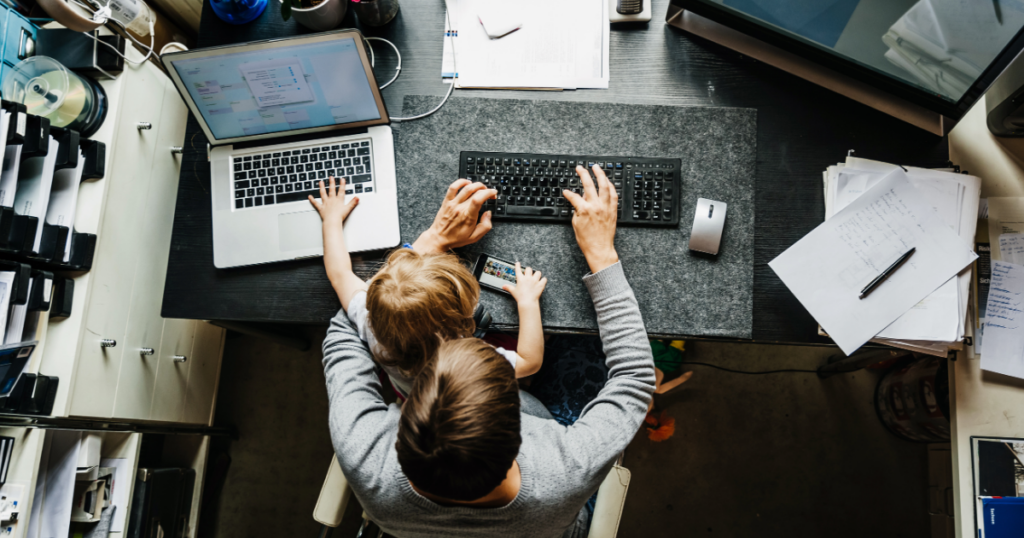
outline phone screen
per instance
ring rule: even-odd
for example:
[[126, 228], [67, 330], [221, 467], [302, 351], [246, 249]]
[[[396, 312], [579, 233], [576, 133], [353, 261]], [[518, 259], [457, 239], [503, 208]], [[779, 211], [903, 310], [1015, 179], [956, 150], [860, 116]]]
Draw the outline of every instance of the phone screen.
[[515, 266], [509, 263], [486, 255], [483, 263], [483, 267], [478, 277], [481, 284], [496, 289], [501, 290], [504, 285], [509, 284], [516, 285]]

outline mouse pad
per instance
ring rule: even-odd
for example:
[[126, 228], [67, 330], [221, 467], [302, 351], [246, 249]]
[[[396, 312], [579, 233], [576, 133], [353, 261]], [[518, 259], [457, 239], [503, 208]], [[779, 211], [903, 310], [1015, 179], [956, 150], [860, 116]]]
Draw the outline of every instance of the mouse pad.
[[[424, 119], [394, 125], [399, 208], [403, 241], [411, 241], [431, 224], [448, 186], [458, 178], [460, 152], [471, 150], [678, 158], [682, 159], [681, 216], [679, 228], [619, 227], [615, 243], [625, 272], [637, 298], [649, 334], [751, 338], [752, 320], [756, 130], [756, 110], [743, 108], [685, 107], [454, 97], [435, 114]], [[572, 225], [495, 222], [494, 229], [481, 241], [457, 251], [471, 264], [481, 252], [520, 262], [543, 272], [550, 279], [541, 301], [545, 329], [576, 331], [597, 329], [596, 314], [582, 278], [589, 270], [575, 241]], [[711, 256], [689, 252], [688, 242], [698, 197], [727, 202], [728, 212], [719, 255]], [[483, 289], [480, 299], [498, 328], [518, 326], [518, 311], [512, 298]], [[438, 96], [406, 96], [402, 116], [424, 113], [437, 105]]]

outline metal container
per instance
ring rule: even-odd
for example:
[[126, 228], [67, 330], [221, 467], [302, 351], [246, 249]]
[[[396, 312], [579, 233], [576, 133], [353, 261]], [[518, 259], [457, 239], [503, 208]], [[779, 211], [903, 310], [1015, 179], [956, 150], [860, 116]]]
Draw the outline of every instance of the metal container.
[[290, 16], [300, 24], [312, 30], [319, 31], [325, 31], [333, 29], [339, 26], [346, 13], [348, 0], [325, 0], [318, 5], [310, 8], [298, 8], [292, 7]]
[[382, 26], [392, 21], [399, 11], [399, 5], [398, 0], [352, 0], [352, 7], [359, 20], [360, 24], [371, 26]]
[[876, 389], [875, 406], [880, 420], [890, 432], [903, 439], [915, 442], [948, 442], [950, 438], [948, 369], [946, 358], [928, 357], [889, 371], [879, 382]]

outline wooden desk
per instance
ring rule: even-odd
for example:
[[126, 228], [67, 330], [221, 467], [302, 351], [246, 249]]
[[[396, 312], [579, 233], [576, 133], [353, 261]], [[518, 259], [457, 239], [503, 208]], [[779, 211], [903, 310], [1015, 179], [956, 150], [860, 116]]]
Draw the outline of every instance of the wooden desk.
[[[824, 220], [822, 170], [842, 160], [851, 148], [861, 157], [918, 166], [938, 166], [948, 160], [945, 140], [781, 71], [664, 24], [668, 0], [654, 0], [652, 23], [612, 28], [610, 45], [611, 89], [556, 92], [456, 91], [457, 95], [693, 106], [753, 107], [758, 110], [753, 340], [798, 343], [829, 343], [817, 335], [817, 324], [766, 264]], [[163, 308], [164, 317], [261, 322], [325, 323], [340, 307], [319, 259], [221, 271], [213, 267], [207, 140], [192, 117], [187, 130]], [[365, 29], [365, 33], [390, 39], [403, 53], [403, 73], [383, 94], [391, 112], [396, 115], [406, 94], [444, 94], [447, 88], [440, 77], [444, 7], [442, 0], [404, 0], [398, 18], [382, 29]], [[258, 20], [238, 27], [221, 22], [205, 4], [198, 43], [203, 47], [306, 33], [295, 21], [283, 22], [274, 2]], [[378, 80], [387, 81], [394, 72], [393, 52], [385, 46], [376, 49]], [[359, 26], [350, 11], [341, 27]]]

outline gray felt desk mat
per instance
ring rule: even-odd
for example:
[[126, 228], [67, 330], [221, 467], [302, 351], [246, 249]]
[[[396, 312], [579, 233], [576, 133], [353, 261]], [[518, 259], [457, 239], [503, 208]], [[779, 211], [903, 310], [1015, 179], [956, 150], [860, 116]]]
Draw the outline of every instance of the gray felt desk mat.
[[[615, 244], [626, 274], [636, 294], [648, 333], [751, 338], [752, 308], [756, 110], [741, 108], [684, 107], [453, 97], [441, 110], [425, 119], [394, 125], [396, 161], [402, 238], [409, 241], [429, 227], [449, 184], [458, 178], [460, 151], [497, 151], [681, 158], [682, 162], [681, 215], [679, 229], [619, 227]], [[482, 251], [534, 267], [550, 279], [541, 301], [545, 328], [597, 330], [596, 319], [591, 300], [581, 279], [589, 271], [569, 225], [496, 222], [493, 230], [480, 242], [460, 250], [459, 254], [473, 261]], [[700, 196], [728, 203], [726, 224], [720, 252], [716, 258], [690, 253], [688, 243], [696, 202]], [[518, 325], [518, 312], [511, 297], [483, 290], [481, 300], [498, 325]], [[425, 112], [437, 105], [437, 96], [406, 96], [402, 116]]]

